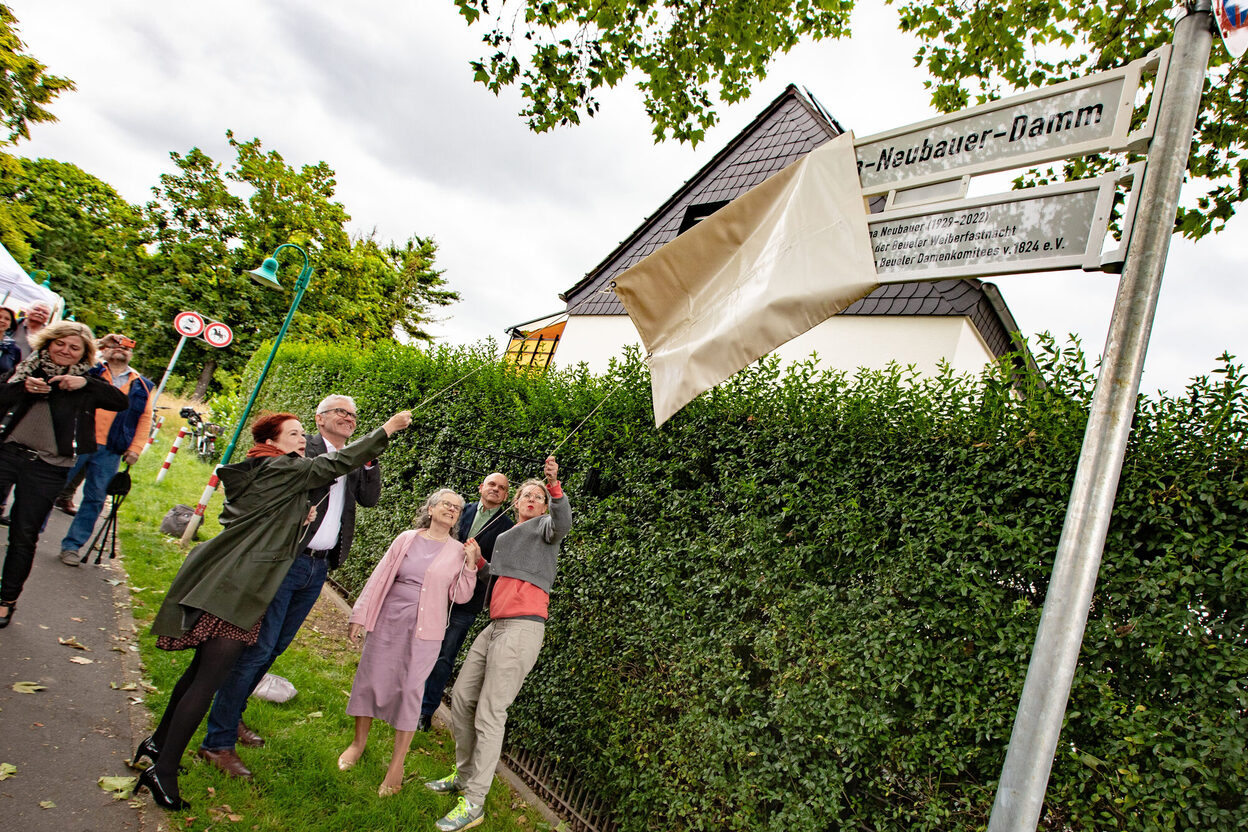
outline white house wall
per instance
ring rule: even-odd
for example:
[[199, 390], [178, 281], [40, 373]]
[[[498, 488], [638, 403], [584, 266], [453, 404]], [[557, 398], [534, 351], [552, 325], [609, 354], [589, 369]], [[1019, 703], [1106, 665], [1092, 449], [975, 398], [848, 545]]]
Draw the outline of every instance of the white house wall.
[[[957, 371], [977, 374], [994, 357], [968, 318], [952, 316], [836, 316], [779, 348], [777, 352], [785, 363], [803, 359], [816, 351], [825, 367], [853, 372], [859, 368], [880, 369], [893, 360], [904, 366], [913, 364], [923, 374], [934, 374], [942, 357]], [[640, 338], [628, 317], [623, 315], [573, 316], [569, 318], [553, 363], [564, 369], [585, 362], [593, 373], [604, 373], [610, 360], [622, 356], [625, 346], [631, 344], [641, 347]]]

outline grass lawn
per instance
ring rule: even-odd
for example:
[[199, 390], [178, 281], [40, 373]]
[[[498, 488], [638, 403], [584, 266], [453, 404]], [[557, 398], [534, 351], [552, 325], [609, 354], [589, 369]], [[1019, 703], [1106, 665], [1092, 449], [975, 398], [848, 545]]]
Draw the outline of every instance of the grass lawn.
[[[299, 830], [305, 832], [364, 832], [388, 830], [433, 830], [433, 823], [454, 805], [454, 798], [434, 794], [423, 788], [422, 781], [447, 775], [453, 763], [453, 741], [447, 732], [418, 733], [407, 759], [407, 779], [401, 793], [384, 799], [376, 795], [392, 749], [393, 730], [375, 721], [368, 749], [356, 768], [344, 773], [337, 770], [336, 759], [351, 739], [353, 721], [344, 712], [359, 654], [345, 641], [346, 616], [322, 598], [291, 647], [275, 664], [273, 671], [292, 680], [300, 693], [284, 705], [251, 700], [246, 715], [248, 723], [268, 740], [264, 749], [239, 748], [240, 755], [257, 776], [251, 783], [231, 779], [194, 757], [203, 730], [193, 739], [183, 760], [188, 769], [180, 778], [181, 794], [193, 804], [190, 811], [165, 815], [143, 794], [163, 830]], [[145, 677], [157, 690], [146, 699], [155, 723], [166, 705], [169, 691], [192, 657], [191, 651], [169, 653], [157, 649], [148, 627], [183, 557], [177, 542], [158, 533], [160, 521], [175, 503], [195, 505], [212, 469], [183, 447], [164, 482], [156, 486], [155, 477], [182, 420], [175, 415], [168, 417], [158, 441], [132, 470], [134, 486], [121, 511], [120, 538], [129, 577]], [[497, 778], [488, 798], [482, 830], [551, 829]], [[204, 540], [219, 532], [220, 493], [210, 507], [199, 537]]]

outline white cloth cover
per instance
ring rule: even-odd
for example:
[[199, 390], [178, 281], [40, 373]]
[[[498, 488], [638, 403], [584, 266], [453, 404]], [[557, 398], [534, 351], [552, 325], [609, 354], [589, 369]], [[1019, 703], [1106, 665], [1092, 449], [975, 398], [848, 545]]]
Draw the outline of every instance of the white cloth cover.
[[851, 133], [846, 133], [812, 152], [731, 202], [620, 275], [614, 285], [648, 352], [656, 426], [662, 424], [694, 398], [766, 354], [853, 304], [878, 286]]

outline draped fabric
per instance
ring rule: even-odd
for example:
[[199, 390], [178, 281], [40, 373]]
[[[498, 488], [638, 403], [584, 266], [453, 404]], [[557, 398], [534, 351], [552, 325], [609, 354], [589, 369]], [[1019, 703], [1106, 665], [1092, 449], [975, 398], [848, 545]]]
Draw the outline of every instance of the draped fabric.
[[615, 280], [615, 290], [638, 331], [648, 352], [656, 426], [662, 424], [690, 401], [754, 361], [866, 296], [878, 286], [851, 134], [847, 132], [756, 186], [624, 272]]

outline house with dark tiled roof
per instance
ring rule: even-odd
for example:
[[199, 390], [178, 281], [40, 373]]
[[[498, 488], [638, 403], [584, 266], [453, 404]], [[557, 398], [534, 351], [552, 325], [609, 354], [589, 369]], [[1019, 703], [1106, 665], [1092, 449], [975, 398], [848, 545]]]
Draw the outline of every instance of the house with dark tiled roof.
[[[511, 327], [513, 359], [525, 364], [571, 366], [585, 361], [592, 371], [600, 372], [631, 343], [640, 346], [640, 338], [612, 289], [612, 281], [621, 273], [733, 199], [844, 131], [814, 98], [791, 85], [591, 271], [559, 297], [567, 305], [562, 313]], [[816, 351], [825, 367], [853, 371], [861, 367], [880, 368], [892, 361], [932, 373], [943, 360], [959, 371], [976, 373], [991, 361], [1011, 350], [1011, 333], [1019, 330], [995, 286], [973, 278], [929, 283], [888, 284], [776, 351], [786, 361], [803, 359]]]

